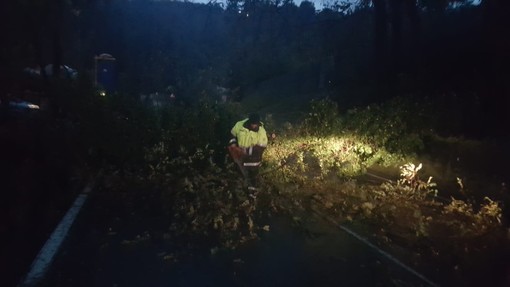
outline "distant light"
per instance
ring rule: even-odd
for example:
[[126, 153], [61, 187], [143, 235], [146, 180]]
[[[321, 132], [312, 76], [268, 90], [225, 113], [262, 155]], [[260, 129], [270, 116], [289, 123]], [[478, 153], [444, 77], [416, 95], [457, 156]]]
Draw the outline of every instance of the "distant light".
[[17, 109], [25, 109], [34, 110], [38, 110], [40, 109], [39, 105], [33, 104], [26, 101], [18, 102], [10, 101], [9, 104], [10, 107]]
[[99, 94], [100, 96], [105, 97], [106, 96], [106, 92], [104, 91], [100, 91]]
[[36, 110], [40, 109], [39, 105], [32, 104], [28, 104], [27, 107], [30, 109], [38, 109]]

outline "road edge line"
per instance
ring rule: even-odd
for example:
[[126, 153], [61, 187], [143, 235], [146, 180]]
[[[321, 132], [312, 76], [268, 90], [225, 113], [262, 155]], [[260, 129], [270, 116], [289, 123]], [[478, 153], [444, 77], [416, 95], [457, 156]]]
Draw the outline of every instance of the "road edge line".
[[412, 268], [405, 264], [389, 253], [381, 249], [372, 243], [367, 239], [360, 235], [343, 225], [339, 223], [311, 207], [312, 212], [320, 217], [336, 226], [338, 228], [360, 241], [374, 250], [381, 255], [410, 273], [414, 275], [430, 286], [435, 286], [433, 287], [440, 286], [418, 272]]
[[23, 287], [36, 286], [46, 273], [52, 263], [54, 258], [67, 235], [69, 230], [87, 199], [95, 183], [95, 180], [91, 180], [83, 190], [77, 197], [57, 226], [43, 246], [35, 258], [30, 267], [30, 270], [18, 286]]

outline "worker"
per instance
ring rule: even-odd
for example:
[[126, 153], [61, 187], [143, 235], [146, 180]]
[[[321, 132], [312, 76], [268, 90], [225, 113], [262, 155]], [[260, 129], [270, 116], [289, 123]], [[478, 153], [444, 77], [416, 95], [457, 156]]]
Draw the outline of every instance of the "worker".
[[249, 115], [249, 117], [236, 123], [231, 131], [233, 138], [229, 141], [228, 150], [230, 155], [234, 161], [239, 166], [249, 190], [257, 190], [257, 177], [259, 168], [261, 164], [262, 156], [268, 142], [267, 134], [258, 114], [254, 113]]

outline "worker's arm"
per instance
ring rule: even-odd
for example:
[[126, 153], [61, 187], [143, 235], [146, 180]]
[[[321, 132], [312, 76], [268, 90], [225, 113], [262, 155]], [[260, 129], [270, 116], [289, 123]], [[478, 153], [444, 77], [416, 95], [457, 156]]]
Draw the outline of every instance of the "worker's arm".
[[266, 131], [264, 127], [262, 126], [259, 128], [258, 135], [257, 145], [261, 147], [266, 147], [268, 143], [268, 139]]
[[238, 136], [239, 132], [242, 127], [242, 123], [241, 125], [240, 122], [239, 122], [234, 125], [234, 126], [231, 130], [231, 134], [233, 137], [229, 142], [228, 146], [234, 145], [238, 145]]
[[228, 143], [229, 148], [231, 146], [237, 146], [238, 144], [237, 135], [236, 126], [234, 126], [231, 131], [231, 134], [232, 136]]
[[235, 124], [231, 131], [231, 133], [234, 137], [238, 137], [240, 130], [243, 129], [243, 125], [246, 120], [242, 121], [240, 121]]

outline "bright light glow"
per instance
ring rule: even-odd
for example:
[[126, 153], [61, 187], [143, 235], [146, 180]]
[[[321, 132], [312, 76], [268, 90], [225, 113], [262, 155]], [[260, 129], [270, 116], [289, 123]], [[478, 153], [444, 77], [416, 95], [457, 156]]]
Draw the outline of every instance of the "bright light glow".
[[344, 143], [343, 141], [337, 138], [331, 138], [333, 139], [329, 140], [330, 146], [332, 151], [337, 151], [341, 150]]
[[106, 96], [106, 92], [104, 91], [100, 91], [99, 94], [100, 96], [105, 97]]
[[25, 101], [19, 102], [15, 102], [11, 101], [10, 103], [9, 101], [9, 106], [18, 109], [33, 109], [37, 110], [40, 109], [39, 105], [33, 104]]

